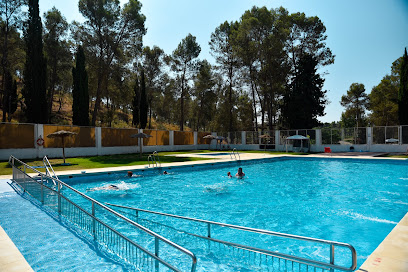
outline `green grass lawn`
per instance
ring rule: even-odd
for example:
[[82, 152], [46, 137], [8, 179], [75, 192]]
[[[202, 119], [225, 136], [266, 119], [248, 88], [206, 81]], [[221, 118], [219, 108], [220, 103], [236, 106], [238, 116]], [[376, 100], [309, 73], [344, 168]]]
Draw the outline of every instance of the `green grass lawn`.
[[[140, 158], [138, 153], [133, 154], [110, 155], [102, 156], [68, 158], [67, 157], [66, 162], [72, 164], [68, 166], [62, 165], [63, 161], [62, 159], [51, 159], [49, 160], [55, 171], [75, 170], [110, 167], [127, 166], [144, 165], [148, 164], [147, 158], [149, 154], [143, 154]], [[224, 150], [219, 151], [209, 150], [192, 150], [190, 151], [166, 152], [160, 152], [160, 161], [163, 163], [179, 162], [203, 160], [215, 159], [217, 158], [205, 158], [183, 157], [171, 156], [176, 155], [196, 153], [221, 152], [227, 152]], [[0, 162], [0, 175], [8, 175], [12, 174], [12, 169], [8, 162]], [[291, 152], [287, 153], [283, 152], [265, 151], [238, 151], [242, 153], [246, 152], [251, 153], [284, 154], [297, 155], [307, 155], [307, 153], [301, 153]], [[42, 160], [37, 159], [33, 160], [21, 160], [23, 161], [31, 166], [43, 166]]]
[[[138, 154], [125, 154], [121, 155], [111, 155], [101, 156], [85, 157], [67, 158], [66, 162], [72, 164], [68, 166], [62, 165], [63, 161], [62, 159], [49, 159], [49, 160], [55, 171], [74, 170], [97, 168], [125, 166], [144, 165], [148, 164], [147, 158], [149, 154], [143, 154], [140, 158]], [[161, 152], [159, 158], [162, 163], [179, 162], [203, 160], [208, 160], [205, 158], [182, 157], [168, 156], [163, 156], [166, 155], [192, 153], [194, 152]], [[8, 162], [0, 162], [0, 175], [7, 175], [12, 174], [12, 169]], [[35, 159], [37, 160], [21, 160], [23, 161], [31, 166], [43, 166], [42, 160]]]

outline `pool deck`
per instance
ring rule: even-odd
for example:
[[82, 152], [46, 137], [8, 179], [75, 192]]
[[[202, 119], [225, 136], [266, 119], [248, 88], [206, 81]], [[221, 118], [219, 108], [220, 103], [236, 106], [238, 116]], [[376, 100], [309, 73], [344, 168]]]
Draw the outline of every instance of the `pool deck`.
[[[357, 271], [360, 272], [382, 272], [388, 271], [399, 272], [408, 271], [408, 212], [404, 217], [371, 255]], [[0, 226], [0, 271], [33, 271], [18, 249]], [[240, 160], [249, 160], [284, 157], [291, 156], [291, 157], [342, 158], [365, 159], [406, 160], [406, 159], [375, 157], [378, 154], [372, 154], [353, 152], [352, 155], [346, 153], [333, 155], [327, 154], [319, 154], [303, 156], [291, 155], [281, 154], [283, 155], [275, 155], [260, 153], [240, 153]], [[193, 157], [210, 158], [209, 160], [167, 163], [162, 165], [163, 168], [178, 166], [184, 166], [202, 164], [212, 164], [220, 162], [228, 162], [232, 161], [230, 155], [214, 155], [210, 156], [203, 153], [191, 153], [187, 154], [175, 155], [182, 157]], [[130, 166], [103, 168], [63, 171], [57, 171], [56, 174], [60, 176], [65, 175], [73, 175], [86, 173], [113, 172], [117, 171], [142, 170], [148, 168], [144, 165], [138, 166]], [[11, 175], [0, 176], [0, 193], [12, 189], [6, 182], [12, 178]], [[225, 151], [220, 151], [220, 153], [225, 153]]]

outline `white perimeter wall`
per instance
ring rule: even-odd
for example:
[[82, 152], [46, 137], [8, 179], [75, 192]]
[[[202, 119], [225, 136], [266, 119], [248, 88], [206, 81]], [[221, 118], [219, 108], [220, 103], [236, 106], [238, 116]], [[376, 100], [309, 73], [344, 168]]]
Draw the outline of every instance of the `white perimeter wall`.
[[[363, 145], [341, 145], [337, 144], [327, 145], [322, 145], [321, 134], [321, 130], [316, 130], [316, 144], [311, 145], [311, 152], [324, 152], [324, 147], [330, 147], [333, 152], [346, 152], [350, 151], [350, 147], [354, 146], [354, 152], [407, 152], [408, 144], [371, 144], [371, 129], [367, 127], [367, 144]], [[101, 143], [101, 128], [97, 127], [95, 132], [96, 142], [95, 147], [65, 148], [65, 153], [66, 157], [73, 157], [90, 156], [105, 155], [138, 153], [141, 147], [135, 146], [103, 147]], [[31, 159], [44, 157], [45, 155], [50, 158], [62, 158], [62, 148], [46, 148], [36, 145], [36, 148], [22, 149], [0, 149], [0, 160], [7, 160], [12, 155], [21, 159]], [[194, 145], [174, 145], [174, 133], [170, 130], [169, 141], [169, 145], [159, 146], [142, 146], [143, 152], [146, 153], [170, 151], [175, 151], [205, 149], [210, 149], [214, 150], [218, 148], [214, 139], [210, 145], [206, 144], [202, 145], [197, 145], [197, 132], [194, 133]], [[235, 148], [238, 150], [262, 150], [259, 144], [246, 144], [246, 132], [242, 132], [241, 139], [242, 144], [230, 144], [230, 149]], [[286, 151], [286, 144], [280, 143], [279, 138], [280, 132], [275, 130], [275, 151]], [[36, 125], [35, 135], [43, 135], [43, 125]], [[287, 145], [288, 151], [292, 151], [292, 145]], [[213, 132], [212, 135], [218, 135]]]

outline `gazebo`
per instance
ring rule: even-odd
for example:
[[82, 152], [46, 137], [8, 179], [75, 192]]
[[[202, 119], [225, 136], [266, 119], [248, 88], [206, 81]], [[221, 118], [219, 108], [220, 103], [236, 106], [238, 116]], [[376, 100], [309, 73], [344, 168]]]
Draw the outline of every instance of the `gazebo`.
[[[293, 147], [299, 147], [298, 153], [299, 152], [309, 152], [310, 150], [310, 138], [302, 135], [294, 135], [286, 138], [285, 142], [286, 148], [286, 152], [288, 152], [288, 141], [292, 141], [293, 145]], [[303, 149], [307, 147], [307, 151]]]

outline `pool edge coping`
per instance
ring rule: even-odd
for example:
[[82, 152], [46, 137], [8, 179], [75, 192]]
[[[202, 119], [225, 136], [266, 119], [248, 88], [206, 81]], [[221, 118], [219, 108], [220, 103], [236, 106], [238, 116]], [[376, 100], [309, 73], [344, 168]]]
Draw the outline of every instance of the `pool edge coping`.
[[0, 271], [11, 271], [24, 272], [22, 271], [29, 272], [34, 272], [34, 271], [14, 243], [1, 226], [0, 227]]
[[379, 245], [360, 267], [357, 271], [360, 272], [378, 272], [387, 271], [400, 272], [404, 272], [408, 270], [408, 211], [400, 221]]

